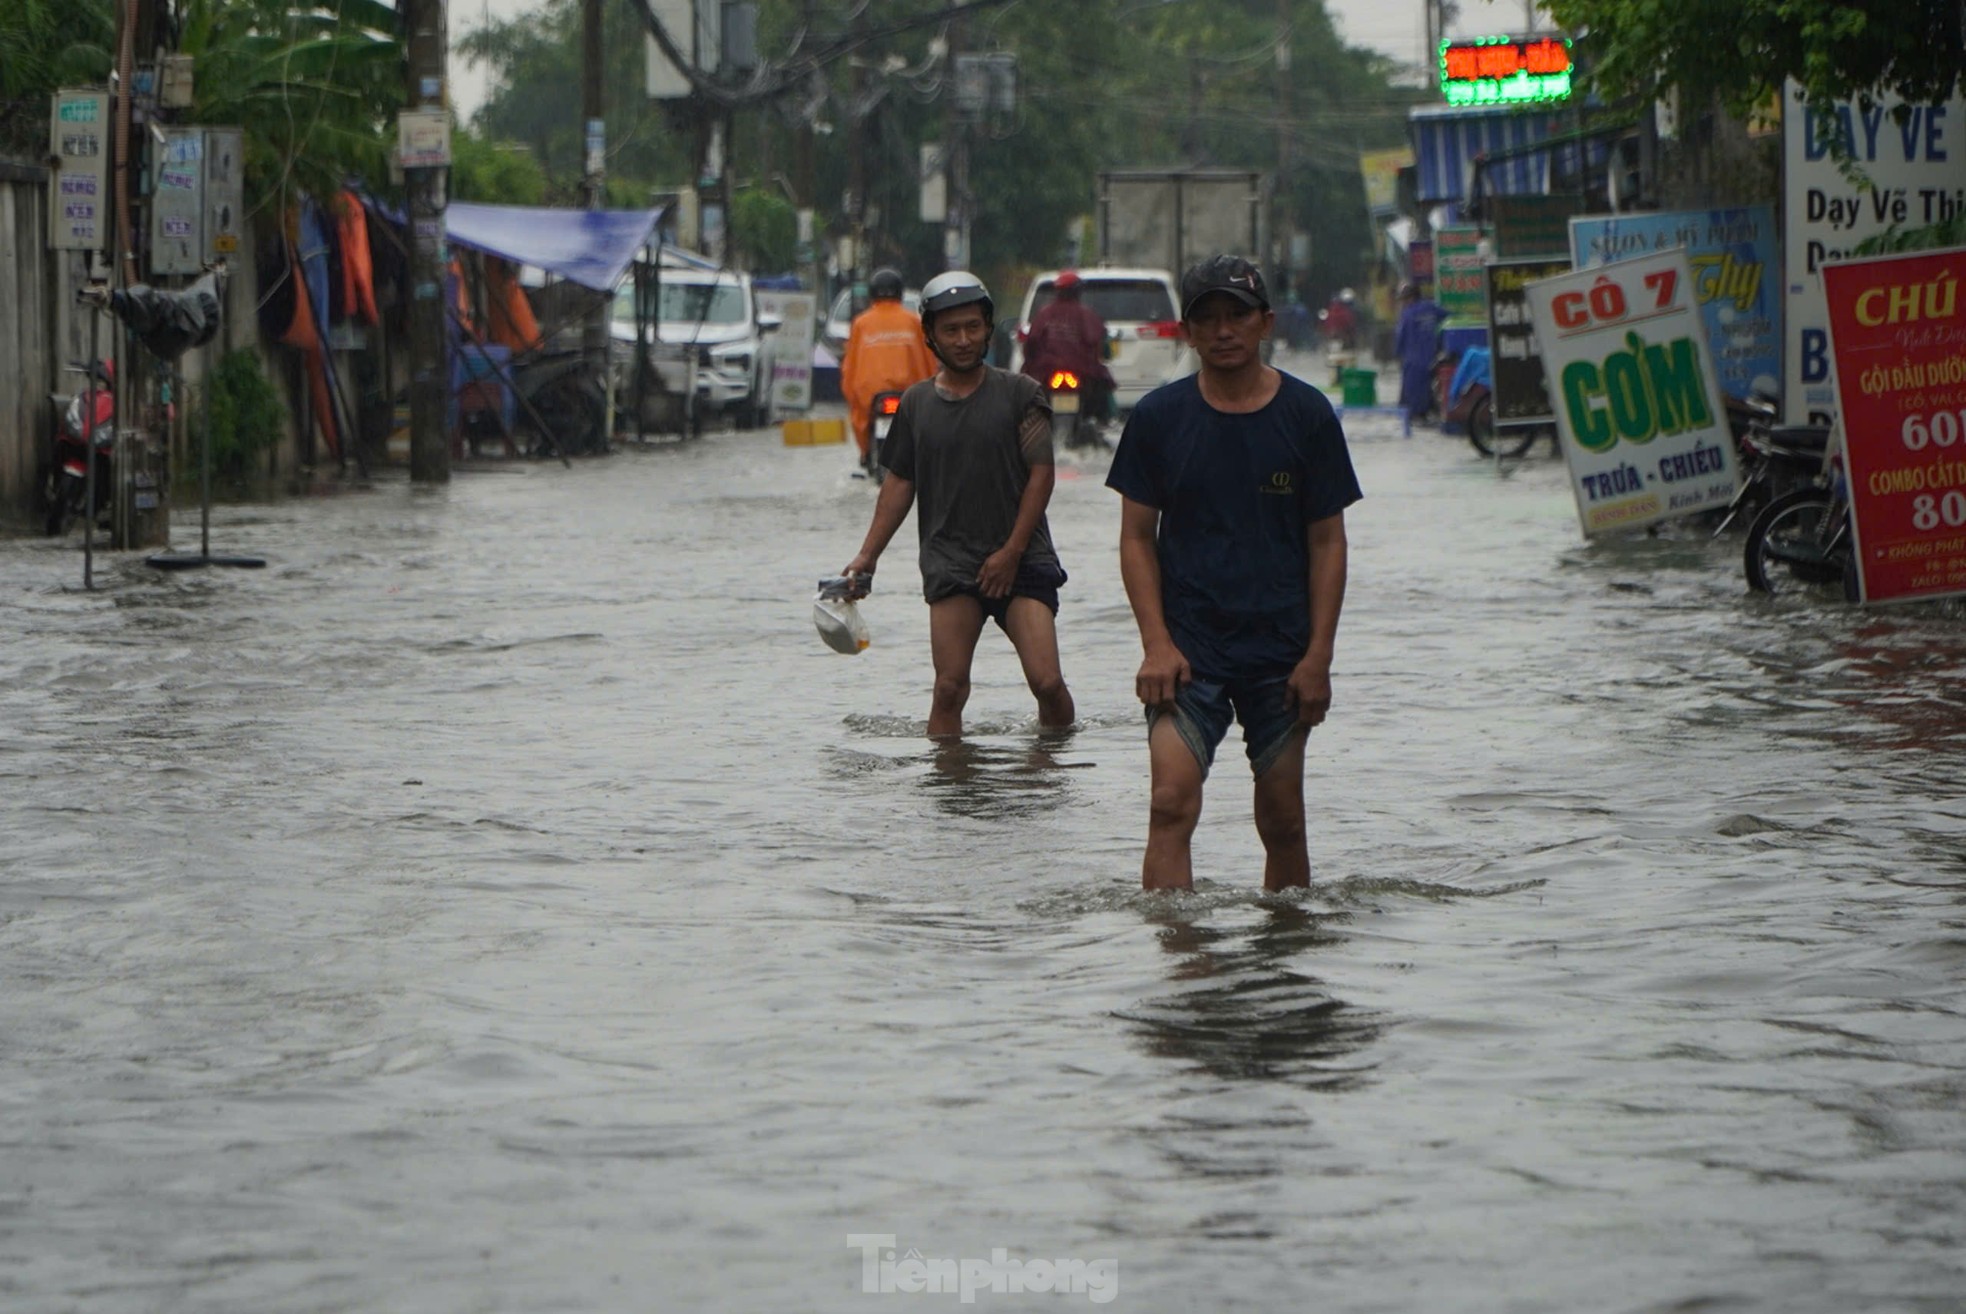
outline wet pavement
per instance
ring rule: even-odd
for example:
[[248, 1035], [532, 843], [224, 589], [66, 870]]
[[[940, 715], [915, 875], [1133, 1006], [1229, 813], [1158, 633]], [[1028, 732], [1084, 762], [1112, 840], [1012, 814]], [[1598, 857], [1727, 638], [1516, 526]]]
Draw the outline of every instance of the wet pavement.
[[1360, 482], [1332, 718], [1311, 743], [1313, 890], [1268, 898], [1238, 758], [1216, 773], [1196, 844], [1195, 897], [1139, 894], [1147, 757], [1131, 684], [1139, 649], [1116, 569], [1117, 506], [1096, 460], [1064, 470], [1051, 519], [1068, 570], [1061, 643], [1084, 724], [1064, 742], [1042, 740], [1008, 644], [986, 634], [963, 744], [928, 744], [926, 625], [905, 528], [865, 609], [874, 646], [854, 659], [826, 651], [808, 619], [812, 583], [853, 554], [872, 503], [844, 453], [751, 432], [585, 461], [468, 471], [434, 493], [387, 481], [364, 494], [218, 511], [213, 548], [264, 555], [267, 570], [161, 574], [118, 556], [84, 595], [73, 545], [0, 543], [0, 1305], [11, 1311], [414, 1311], [867, 1310], [960, 1305], [959, 1294], [902, 1294], [918, 1272], [970, 1265], [977, 1306], [1227, 1310], [1960, 1310], [1966, 1276], [1966, 619], [1955, 605], [1862, 612], [1827, 596], [1748, 597], [1735, 537], [1583, 542], [1560, 465], [1546, 457], [1499, 471], [1460, 441], [1354, 416]]

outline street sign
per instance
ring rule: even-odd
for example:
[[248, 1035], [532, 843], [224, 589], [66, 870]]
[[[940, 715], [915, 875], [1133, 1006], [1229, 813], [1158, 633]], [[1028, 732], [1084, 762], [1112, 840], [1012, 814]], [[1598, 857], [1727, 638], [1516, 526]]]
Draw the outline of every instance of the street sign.
[[1529, 284], [1527, 292], [1555, 401], [1556, 416], [1585, 536], [1637, 529], [1661, 521], [1729, 505], [1739, 483], [1734, 449], [1699, 313], [1691, 267], [1682, 249]]
[[108, 237], [108, 184], [110, 147], [109, 96], [102, 90], [58, 90], [52, 99], [50, 153], [55, 161], [55, 173], [50, 185], [49, 248], [57, 250], [105, 251]]

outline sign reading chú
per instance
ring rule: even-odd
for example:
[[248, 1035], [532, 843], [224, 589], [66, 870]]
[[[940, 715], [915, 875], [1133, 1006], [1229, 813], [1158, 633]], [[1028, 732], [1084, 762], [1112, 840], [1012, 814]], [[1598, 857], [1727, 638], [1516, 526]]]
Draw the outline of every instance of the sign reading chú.
[[105, 91], [61, 90], [52, 98], [50, 152], [57, 165], [50, 187], [49, 246], [55, 250], [104, 251], [108, 234], [109, 97]]
[[1966, 299], [1959, 296], [1959, 283], [1966, 280], [1966, 247], [1828, 264], [1821, 268], [1833, 354], [1862, 599], [1868, 602], [1966, 593]]
[[1528, 294], [1548, 374], [1554, 385], [1557, 420], [1585, 535], [1632, 529], [1729, 504], [1738, 486], [1735, 454], [1699, 315], [1691, 268], [1683, 252], [1679, 250], [1530, 284]]

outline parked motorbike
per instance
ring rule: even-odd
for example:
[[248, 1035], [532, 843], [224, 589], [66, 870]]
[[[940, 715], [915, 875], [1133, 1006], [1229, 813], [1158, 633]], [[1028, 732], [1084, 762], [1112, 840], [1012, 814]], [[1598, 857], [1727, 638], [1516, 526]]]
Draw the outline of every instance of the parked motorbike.
[[100, 360], [90, 365], [75, 363], [69, 371], [87, 376], [85, 390], [72, 396], [51, 396], [58, 419], [54, 436], [53, 459], [44, 491], [45, 531], [51, 537], [64, 533], [73, 521], [89, 514], [89, 462], [95, 461], [95, 512], [99, 515], [108, 505], [112, 483], [115, 407], [113, 366]]
[[1071, 370], [1057, 370], [1050, 377], [1047, 388], [1052, 414], [1052, 434], [1054, 449], [1075, 448], [1093, 448], [1101, 445], [1096, 418], [1086, 411], [1079, 376]]
[[1729, 398], [1728, 412], [1743, 470], [1742, 484], [1713, 533], [1717, 536], [1739, 520], [1752, 521], [1762, 509], [1790, 491], [1814, 482], [1824, 467], [1830, 431], [1822, 426], [1776, 426], [1773, 402], [1759, 398], [1747, 401]]
[[870, 407], [870, 439], [867, 457], [867, 474], [878, 484], [884, 477], [884, 468], [881, 463], [881, 449], [890, 431], [903, 394], [899, 391], [885, 391], [875, 394]]
[[1782, 591], [1792, 583], [1813, 584], [1841, 583], [1846, 599], [1857, 600], [1859, 589], [1848, 498], [1848, 482], [1839, 456], [1831, 455], [1826, 462], [1818, 455], [1819, 474], [1807, 485], [1776, 496], [1762, 508], [1749, 527], [1743, 558], [1748, 582], [1755, 591], [1772, 594]]

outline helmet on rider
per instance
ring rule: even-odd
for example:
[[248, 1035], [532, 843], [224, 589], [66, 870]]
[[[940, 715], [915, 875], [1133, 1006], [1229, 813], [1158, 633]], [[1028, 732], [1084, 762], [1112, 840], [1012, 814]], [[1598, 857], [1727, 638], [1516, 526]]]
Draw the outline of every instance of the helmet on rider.
[[904, 290], [904, 278], [900, 272], [890, 267], [884, 267], [875, 271], [869, 280], [868, 289], [870, 297], [875, 300], [901, 300]]
[[1083, 280], [1075, 270], [1065, 270], [1056, 277], [1053, 284], [1055, 292], [1060, 298], [1075, 299], [1079, 297], [1083, 288]]
[[950, 364], [935, 339], [934, 322], [937, 314], [970, 305], [980, 306], [987, 331], [994, 331], [994, 304], [985, 286], [977, 276], [966, 271], [957, 270], [943, 273], [930, 280], [922, 289], [920, 311], [924, 335], [931, 352], [946, 365]]
[[986, 321], [994, 326], [994, 304], [985, 286], [977, 276], [966, 271], [948, 271], [930, 280], [922, 290], [920, 312], [925, 332], [931, 331], [935, 316], [941, 312], [972, 304], [980, 304]]

